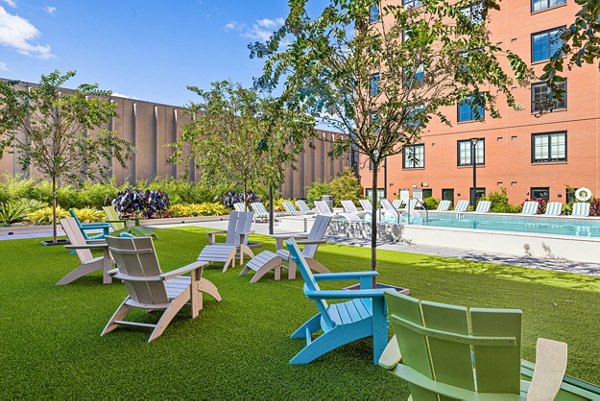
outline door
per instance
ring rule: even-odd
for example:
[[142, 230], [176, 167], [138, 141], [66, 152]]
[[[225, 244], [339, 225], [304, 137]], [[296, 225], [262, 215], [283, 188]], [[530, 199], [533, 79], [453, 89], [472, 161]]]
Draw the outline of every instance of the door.
[[442, 200], [449, 200], [451, 203], [453, 207], [454, 205], [454, 189], [442, 189]]

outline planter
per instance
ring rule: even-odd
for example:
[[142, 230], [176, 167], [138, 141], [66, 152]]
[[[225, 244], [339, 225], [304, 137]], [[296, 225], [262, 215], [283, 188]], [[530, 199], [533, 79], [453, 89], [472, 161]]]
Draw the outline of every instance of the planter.
[[[397, 291], [397, 292], [405, 295], [409, 295], [410, 294], [410, 290], [406, 288], [396, 286], [382, 283], [376, 283], [376, 285], [375, 289], [389, 289]], [[344, 288], [344, 289], [349, 290], [360, 290], [360, 284], [354, 284], [356, 285], [349, 286]]]

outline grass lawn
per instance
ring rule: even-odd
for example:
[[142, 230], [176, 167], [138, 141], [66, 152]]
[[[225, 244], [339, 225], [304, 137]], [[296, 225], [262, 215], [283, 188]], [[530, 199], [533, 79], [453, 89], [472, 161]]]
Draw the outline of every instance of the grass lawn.
[[[0, 241], [0, 398], [53, 399], [259, 399], [407, 399], [407, 387], [398, 378], [371, 364], [371, 341], [363, 340], [339, 349], [306, 366], [291, 366], [287, 363], [304, 345], [304, 341], [287, 338], [299, 325], [316, 312], [316, 307], [303, 296], [301, 279], [275, 282], [270, 275], [257, 284], [248, 284], [249, 276], [239, 277], [239, 267], [224, 274], [216, 267], [206, 268], [203, 275], [216, 284], [224, 299], [220, 304], [205, 295], [204, 311], [193, 321], [185, 308], [155, 343], [147, 344], [149, 330], [124, 327], [102, 338], [98, 335], [126, 294], [123, 284], [102, 285], [99, 272], [62, 287], [53, 284], [78, 264], [78, 259], [61, 247], [41, 247], [36, 240]], [[523, 310], [523, 357], [533, 361], [536, 337], [542, 336], [569, 343], [568, 373], [584, 380], [598, 383], [600, 375], [600, 321], [600, 278], [385, 251], [379, 251], [380, 282], [410, 287], [413, 295], [422, 299], [473, 306], [519, 308]], [[201, 228], [157, 230], [161, 239], [155, 242], [163, 270], [170, 270], [194, 261], [207, 239]], [[369, 268], [369, 249], [327, 245], [320, 248], [316, 257], [333, 271], [365, 270]], [[270, 250], [275, 243], [266, 237], [256, 236]]]

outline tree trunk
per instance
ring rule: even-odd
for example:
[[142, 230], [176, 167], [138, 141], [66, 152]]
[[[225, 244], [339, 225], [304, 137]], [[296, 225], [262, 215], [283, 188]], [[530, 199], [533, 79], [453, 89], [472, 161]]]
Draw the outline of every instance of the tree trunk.
[[269, 234], [273, 235], [274, 231], [274, 209], [273, 190], [273, 186], [269, 184]]
[[[377, 196], [377, 192], [378, 170], [377, 172], [378, 163], [373, 163], [372, 178], [372, 200], [371, 198], [372, 206], [371, 235], [371, 267], [373, 271], [376, 271], [376, 267], [377, 237], [377, 203], [378, 198]], [[375, 278], [373, 278], [374, 282], [375, 284]]]
[[244, 191], [243, 195], [244, 203], [244, 210], [247, 211], [248, 211], [248, 201], [247, 186], [247, 182], [248, 181], [244, 180]]
[[57, 195], [56, 182], [56, 178], [54, 175], [52, 178], [52, 200], [53, 222], [53, 243], [57, 243], [58, 242], [57, 235]]

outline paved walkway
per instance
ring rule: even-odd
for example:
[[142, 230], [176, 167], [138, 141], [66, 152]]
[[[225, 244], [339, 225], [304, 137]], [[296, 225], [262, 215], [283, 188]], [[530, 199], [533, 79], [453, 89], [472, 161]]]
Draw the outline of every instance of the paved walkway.
[[[590, 275], [595, 276], [600, 276], [600, 263], [588, 263], [576, 262], [559, 259], [537, 258], [497, 253], [491, 254], [475, 251], [454, 248], [427, 246], [404, 243], [389, 243], [381, 242], [377, 245], [380, 249], [435, 256], [448, 257], [469, 260], [550, 270]], [[287, 233], [291, 234], [304, 232], [305, 219], [298, 217], [281, 218], [275, 226], [275, 233], [280, 234]], [[332, 243], [351, 246], [370, 247], [370, 240], [366, 239], [331, 236], [327, 236], [327, 240]], [[229, 221], [212, 221], [207, 222], [188, 224], [176, 224], [155, 226], [159, 228], [173, 228], [187, 226], [195, 226], [218, 229], [226, 229]], [[52, 232], [37, 233], [6, 235], [0, 235], [0, 240], [50, 237]], [[253, 225], [254, 233], [268, 235], [268, 223], [257, 223]], [[309, 231], [313, 220], [309, 218], [307, 228]], [[59, 235], [64, 235], [61, 231]]]

